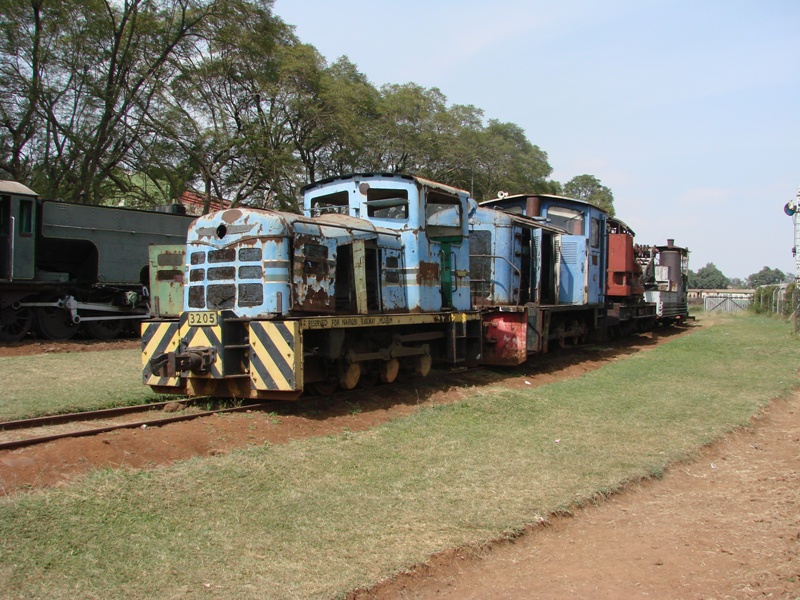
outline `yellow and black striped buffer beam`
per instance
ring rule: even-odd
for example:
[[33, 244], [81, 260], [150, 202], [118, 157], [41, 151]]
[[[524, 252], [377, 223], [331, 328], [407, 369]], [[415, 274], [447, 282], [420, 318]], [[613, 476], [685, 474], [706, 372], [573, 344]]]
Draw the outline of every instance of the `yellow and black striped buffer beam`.
[[145, 385], [169, 386], [176, 387], [181, 384], [179, 376], [171, 377], [161, 377], [152, 373], [149, 360], [166, 352], [173, 352], [178, 348], [180, 340], [180, 329], [178, 321], [169, 322], [148, 322], [142, 323], [141, 330], [143, 381]]
[[216, 324], [210, 325], [197, 326], [189, 324], [189, 313], [184, 313], [181, 318], [181, 325], [180, 332], [186, 349], [201, 347], [212, 347], [217, 349], [217, 359], [211, 366], [207, 374], [199, 375], [193, 372], [191, 377], [202, 377], [218, 379], [223, 377], [222, 362], [223, 351], [221, 319], [219, 315], [212, 321]]
[[303, 386], [302, 361], [302, 342], [300, 324], [292, 321], [286, 322], [253, 321], [249, 323], [250, 331], [250, 367], [251, 387], [256, 390], [279, 391], [301, 391]]

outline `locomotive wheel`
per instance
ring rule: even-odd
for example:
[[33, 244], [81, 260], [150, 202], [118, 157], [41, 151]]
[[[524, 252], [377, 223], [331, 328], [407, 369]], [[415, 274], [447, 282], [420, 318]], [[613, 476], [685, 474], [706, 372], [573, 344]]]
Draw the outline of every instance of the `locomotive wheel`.
[[393, 383], [397, 377], [399, 372], [400, 364], [398, 359], [391, 359], [380, 363], [379, 373], [381, 381], [385, 383]]
[[37, 330], [41, 336], [49, 340], [58, 341], [68, 340], [74, 336], [78, 329], [78, 325], [72, 321], [69, 311], [56, 307], [39, 307], [36, 312], [36, 316]]
[[561, 322], [556, 326], [555, 331], [557, 338], [556, 337], [557, 344], [559, 349], [564, 349], [566, 346], [566, 331], [564, 323]]
[[116, 338], [123, 328], [123, 322], [119, 319], [113, 319], [111, 320], [87, 321], [84, 324], [86, 331], [90, 337], [101, 340], [108, 340]]
[[337, 387], [337, 383], [334, 381], [326, 381], [322, 382], [316, 382], [308, 384], [309, 391], [314, 394], [321, 396], [327, 396], [331, 395], [336, 391]]
[[33, 320], [33, 312], [28, 308], [23, 307], [16, 309], [8, 306], [0, 310], [0, 342], [13, 342], [21, 340], [30, 331]]
[[361, 373], [361, 367], [360, 363], [342, 363], [339, 368], [339, 385], [345, 390], [350, 390], [355, 388], [358, 383]]
[[579, 345], [580, 341], [580, 336], [581, 326], [579, 320], [573, 320], [570, 327], [571, 331], [575, 334], [570, 338], [571, 345], [575, 346]]
[[415, 357], [414, 362], [414, 373], [419, 376], [424, 377], [428, 375], [431, 369], [432, 363], [432, 357], [429, 355], [423, 355]]
[[379, 374], [377, 370], [373, 368], [362, 369], [361, 376], [359, 380], [359, 387], [364, 388], [369, 388], [374, 387], [377, 383], [379, 379]]

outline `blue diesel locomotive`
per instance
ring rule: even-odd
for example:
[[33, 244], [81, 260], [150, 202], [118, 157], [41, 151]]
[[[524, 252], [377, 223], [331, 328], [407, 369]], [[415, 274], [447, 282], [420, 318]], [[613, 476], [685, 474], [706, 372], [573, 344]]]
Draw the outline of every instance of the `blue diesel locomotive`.
[[[553, 196], [506, 197], [478, 205], [465, 191], [418, 177], [396, 174], [359, 174], [326, 179], [304, 187], [304, 215], [237, 207], [201, 217], [190, 227], [187, 242], [183, 311], [175, 318], [152, 319], [142, 325], [143, 382], [158, 392], [252, 399], [297, 399], [306, 388], [325, 395], [336, 389], [393, 381], [402, 371], [424, 377], [435, 363], [469, 366], [479, 364], [516, 365], [534, 355], [605, 332], [610, 320], [607, 300], [608, 222], [605, 212], [581, 201]], [[639, 295], [634, 301], [654, 307]], [[617, 314], [617, 325], [630, 317]]]

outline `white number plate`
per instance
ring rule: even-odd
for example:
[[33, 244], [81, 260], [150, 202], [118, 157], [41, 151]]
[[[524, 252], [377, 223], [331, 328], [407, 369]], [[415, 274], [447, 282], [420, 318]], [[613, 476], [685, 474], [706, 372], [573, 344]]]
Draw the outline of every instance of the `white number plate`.
[[216, 326], [218, 323], [218, 313], [214, 312], [188, 312], [188, 324], [191, 326]]

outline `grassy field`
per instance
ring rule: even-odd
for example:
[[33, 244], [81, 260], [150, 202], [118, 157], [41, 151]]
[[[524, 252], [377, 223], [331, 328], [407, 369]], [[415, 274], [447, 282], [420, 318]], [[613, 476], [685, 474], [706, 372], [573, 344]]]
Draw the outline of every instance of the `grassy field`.
[[796, 387], [800, 342], [791, 336], [791, 327], [780, 320], [747, 316], [724, 319], [648, 351], [625, 358], [580, 378], [533, 389], [511, 390], [493, 385], [463, 402], [428, 409], [369, 431], [241, 450], [226, 456], [199, 458], [152, 471], [101, 471], [69, 486], [0, 500], [0, 598], [174, 598], [331, 598], [388, 576], [443, 549], [495, 539], [643, 477], [659, 476], [669, 464], [687, 458], [700, 446], [741, 425], [768, 402]]
[[13, 357], [0, 357], [0, 370], [3, 374], [3, 389], [0, 398], [0, 420], [25, 418], [51, 414], [137, 404], [155, 401], [159, 398], [142, 384], [140, 351], [135, 349], [97, 352], [60, 353]]

